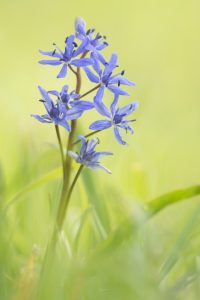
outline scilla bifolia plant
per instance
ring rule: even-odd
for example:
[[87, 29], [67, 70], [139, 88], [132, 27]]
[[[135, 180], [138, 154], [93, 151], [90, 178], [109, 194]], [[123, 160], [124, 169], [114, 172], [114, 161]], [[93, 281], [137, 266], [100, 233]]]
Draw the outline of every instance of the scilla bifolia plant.
[[[42, 123], [50, 123], [54, 124], [58, 140], [62, 160], [63, 172], [63, 184], [57, 216], [57, 223], [59, 232], [62, 229], [63, 223], [72, 192], [79, 176], [84, 166], [94, 169], [102, 169], [111, 174], [109, 169], [100, 164], [100, 160], [103, 156], [112, 155], [112, 152], [99, 152], [95, 150], [99, 142], [99, 138], [87, 138], [112, 127], [117, 142], [122, 145], [127, 145], [119, 131], [122, 129], [133, 134], [133, 130], [130, 124], [135, 120], [126, 118], [135, 111], [138, 105], [137, 101], [121, 107], [118, 107], [120, 96], [128, 96], [129, 94], [121, 88], [122, 85], [132, 86], [135, 84], [124, 77], [124, 71], [116, 72], [117, 64], [117, 56], [114, 52], [108, 61], [102, 54], [102, 50], [109, 45], [102, 36], [93, 29], [86, 29], [86, 23], [82, 18], [78, 17], [75, 23], [75, 33], [67, 37], [65, 41], [65, 47], [62, 51], [55, 43], [53, 51], [40, 51], [41, 54], [50, 58], [42, 60], [38, 63], [45, 65], [59, 66], [59, 72], [56, 78], [65, 78], [69, 72], [74, 73], [76, 80], [76, 89], [71, 91], [69, 85], [64, 85], [60, 91], [52, 90], [47, 91], [39, 85], [39, 89], [46, 112], [43, 116], [33, 114], [32, 116]], [[103, 119], [93, 122], [88, 128], [92, 131], [88, 134], [80, 135], [76, 141], [76, 133], [77, 123], [81, 116], [89, 111], [92, 113], [95, 109]], [[81, 68], [85, 72], [88, 78], [94, 85], [94, 87], [81, 95]], [[60, 127], [64, 127], [68, 134], [67, 148], [64, 152], [63, 144], [61, 140]], [[109, 107], [103, 100], [105, 88], [111, 92], [113, 99]], [[73, 180], [71, 180], [73, 158], [80, 166]], [[93, 100], [89, 101], [83, 100], [86, 96], [94, 92], [96, 93]], [[82, 144], [79, 153], [73, 151], [73, 148], [79, 144], [80, 141]]]

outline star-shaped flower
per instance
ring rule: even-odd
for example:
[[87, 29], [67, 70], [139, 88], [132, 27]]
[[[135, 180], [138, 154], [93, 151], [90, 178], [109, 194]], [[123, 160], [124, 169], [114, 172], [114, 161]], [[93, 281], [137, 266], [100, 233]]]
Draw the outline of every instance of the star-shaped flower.
[[75, 23], [76, 37], [80, 40], [84, 42], [85, 42], [85, 50], [90, 51], [92, 52], [90, 53], [95, 53], [98, 58], [102, 63], [106, 63], [106, 61], [103, 56], [98, 52], [104, 49], [104, 48], [108, 46], [108, 44], [105, 40], [105, 36], [100, 35], [99, 33], [95, 34], [95, 29], [86, 29], [86, 23], [81, 17], [77, 17], [75, 21]]
[[87, 42], [88, 41], [83, 41], [79, 48], [75, 42], [75, 35], [71, 35], [66, 39], [65, 44], [66, 42], [65, 50], [63, 51], [58, 47], [56, 45], [56, 49], [53, 51], [44, 51], [40, 50], [41, 54], [49, 56], [56, 59], [46, 60], [40, 60], [39, 62], [40, 64], [57, 66], [58, 65], [62, 65], [62, 67], [58, 75], [57, 74], [57, 78], [64, 78], [67, 74], [69, 64], [70, 65], [77, 67], [84, 67], [92, 64], [92, 60], [89, 58], [85, 58], [75, 59], [75, 56], [76, 57], [85, 51], [85, 46]]
[[118, 101], [119, 99], [119, 95], [115, 95], [114, 99], [110, 106], [110, 112], [108, 109], [104, 104], [95, 97], [94, 101], [97, 111], [103, 116], [108, 118], [108, 120], [99, 120], [92, 123], [89, 128], [93, 130], [103, 130], [107, 128], [113, 127], [115, 136], [117, 140], [120, 144], [125, 145], [126, 143], [123, 139], [120, 133], [119, 129], [121, 128], [126, 130], [126, 132], [130, 131], [132, 135], [134, 133], [133, 129], [130, 125], [131, 121], [132, 122], [136, 120], [126, 120], [126, 117], [130, 115], [132, 112], [136, 110], [138, 106], [138, 102], [133, 102], [121, 108], [117, 108]]
[[76, 162], [85, 166], [89, 168], [96, 169], [102, 169], [109, 173], [111, 173], [111, 171], [102, 165], [100, 164], [99, 159], [104, 156], [112, 155], [112, 153], [110, 152], [97, 152], [95, 151], [95, 147], [99, 144], [99, 140], [97, 138], [93, 138], [89, 140], [87, 140], [84, 136], [80, 135], [79, 138], [81, 140], [82, 144], [80, 151], [80, 153], [77, 153], [72, 151], [68, 151], [68, 153]]
[[84, 112], [85, 110], [89, 110], [93, 108], [94, 108], [94, 104], [88, 101], [82, 100], [78, 100], [80, 96], [80, 95], [75, 92], [76, 91], [69, 92], [69, 87], [68, 85], [64, 85], [61, 91], [62, 92], [59, 92], [55, 90], [49, 91], [48, 93], [53, 95], [56, 96], [59, 101], [66, 106], [67, 110], [69, 110], [70, 108], [71, 112], [72, 112], [76, 110], [78, 112]]
[[102, 100], [104, 93], [105, 87], [113, 93], [119, 95], [125, 95], [127, 96], [130, 95], [119, 86], [123, 85], [133, 86], [135, 84], [134, 83], [130, 81], [123, 76], [124, 75], [124, 71], [123, 71], [114, 75], [113, 76], [113, 72], [116, 67], [118, 67], [117, 62], [117, 54], [112, 54], [110, 59], [108, 63], [104, 64], [103, 69], [100, 66], [99, 60], [98, 59], [95, 54], [92, 55], [93, 63], [93, 67], [96, 74], [89, 69], [88, 67], [84, 67], [84, 69], [86, 73], [89, 80], [97, 84], [99, 84], [99, 88], [97, 93], [97, 97], [101, 100]]
[[45, 89], [40, 86], [39, 85], [39, 90], [42, 96], [42, 101], [44, 105], [47, 112], [47, 114], [41, 115], [32, 114], [32, 116], [42, 123], [55, 123], [53, 124], [62, 126], [68, 130], [66, 131], [71, 131], [71, 127], [67, 121], [70, 120], [74, 120], [80, 117], [83, 113], [83, 109], [79, 109], [81, 108], [76, 106], [69, 108], [65, 107], [67, 106], [60, 101], [58, 100], [57, 99], [56, 103], [52, 100], [49, 94]]

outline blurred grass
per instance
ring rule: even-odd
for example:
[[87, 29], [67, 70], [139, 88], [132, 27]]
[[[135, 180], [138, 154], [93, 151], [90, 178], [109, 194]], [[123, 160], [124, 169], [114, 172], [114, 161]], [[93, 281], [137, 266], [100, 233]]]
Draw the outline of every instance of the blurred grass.
[[[164, 194], [158, 201], [175, 201], [179, 196], [167, 192], [181, 189], [183, 198], [188, 197], [186, 187], [199, 185], [200, 175], [199, 109], [200, 45], [199, 37], [200, 29], [200, 2], [196, 0], [187, 1], [129, 0], [76, 1], [18, 0], [12, 1], [0, 0], [1, 5], [0, 16], [1, 55], [0, 60], [1, 99], [0, 104], [0, 211], [0, 300], [48, 299], [121, 300], [165, 299], [198, 300], [200, 292], [199, 269], [199, 248], [200, 244], [199, 229], [199, 196], [168, 208], [147, 222], [148, 215], [144, 208], [149, 200]], [[90, 27], [95, 27], [107, 36], [110, 46], [106, 51], [106, 55], [113, 51], [118, 53], [121, 67], [126, 69], [126, 75], [138, 84], [131, 92], [131, 98], [139, 100], [140, 106], [136, 114], [137, 120], [135, 125], [136, 133], [133, 137], [127, 136], [129, 147], [121, 148], [108, 133], [101, 133], [102, 142], [100, 148], [113, 151], [115, 155], [105, 163], [113, 172], [112, 176], [108, 176], [102, 172], [85, 171], [74, 193], [63, 233], [53, 258], [49, 261], [45, 255], [51, 231], [60, 190], [60, 179], [55, 170], [60, 167], [60, 160], [57, 148], [52, 146], [57, 142], [53, 128], [39, 124], [29, 117], [31, 113], [41, 111], [38, 99], [37, 85], [40, 84], [47, 88], [59, 88], [65, 83], [55, 79], [57, 69], [42, 67], [36, 63], [40, 57], [38, 49], [50, 50], [53, 41], [62, 44], [66, 35], [72, 33], [74, 18], [78, 15], [84, 17]], [[88, 116], [83, 118], [82, 126], [86, 133], [89, 122]], [[4, 208], [16, 195], [18, 200], [13, 202], [5, 215]], [[90, 86], [85, 81], [84, 92]], [[69, 76], [69, 83], [73, 84], [73, 77]]]

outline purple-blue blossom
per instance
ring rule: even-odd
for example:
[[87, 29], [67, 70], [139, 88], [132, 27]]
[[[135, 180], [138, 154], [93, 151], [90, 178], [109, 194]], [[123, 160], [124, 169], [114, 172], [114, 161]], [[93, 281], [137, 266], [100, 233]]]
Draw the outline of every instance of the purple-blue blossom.
[[102, 169], [111, 174], [111, 171], [107, 168], [101, 164], [100, 165], [99, 159], [103, 157], [104, 156], [112, 155], [113, 153], [105, 151], [104, 152], [100, 152], [94, 151], [98, 143], [99, 145], [99, 139], [95, 138], [94, 138], [87, 140], [84, 136], [80, 135], [79, 138], [81, 140], [82, 144], [81, 148], [79, 153], [71, 151], [68, 151], [69, 156], [71, 156], [76, 162], [85, 166], [89, 168], [96, 169]]
[[88, 67], [84, 67], [86, 74], [90, 81], [94, 83], [99, 84], [99, 88], [97, 93], [97, 97], [101, 100], [102, 100], [104, 93], [105, 88], [106, 88], [113, 93], [119, 95], [123, 95], [128, 96], [130, 95], [119, 86], [123, 85], [132, 86], [135, 84], [123, 76], [124, 75], [124, 71], [121, 72], [113, 75], [113, 73], [114, 69], [118, 67], [117, 62], [117, 54], [113, 53], [110, 58], [109, 62], [103, 65], [103, 68], [101, 68], [100, 63], [96, 55], [94, 53], [92, 56], [93, 61], [93, 65], [92, 65], [95, 72], [91, 71]]
[[53, 124], [58, 125], [62, 126], [69, 131], [71, 130], [71, 128], [67, 121], [67, 111], [65, 106], [60, 102], [54, 103], [48, 94], [47, 91], [40, 86], [38, 88], [42, 96], [42, 100], [41, 100], [43, 103], [47, 112], [46, 114], [42, 115], [32, 114], [32, 116], [42, 123], [55, 123]]
[[75, 21], [75, 25], [76, 37], [83, 42], [85, 42], [85, 49], [86, 51], [90, 51], [91, 53], [95, 53], [99, 60], [103, 62], [101, 63], [106, 63], [106, 61], [100, 52], [102, 50], [106, 47], [108, 46], [108, 44], [105, 40], [105, 36], [103, 36], [98, 33], [95, 34], [95, 29], [86, 29], [86, 23], [81, 17], [77, 17]]
[[78, 100], [80, 96], [80, 95], [75, 92], [76, 91], [69, 92], [69, 87], [68, 85], [64, 85], [61, 91], [62, 92], [59, 92], [55, 90], [49, 91], [48, 93], [53, 95], [56, 96], [59, 101], [66, 106], [67, 110], [71, 109], [71, 112], [76, 110], [77, 111], [84, 112], [85, 110], [89, 110], [93, 108], [94, 108], [94, 104], [92, 102], [83, 100]]
[[108, 128], [113, 127], [114, 133], [117, 140], [120, 144], [125, 145], [126, 143], [123, 139], [120, 132], [120, 129], [125, 129], [127, 133], [129, 131], [132, 135], [134, 132], [133, 128], [129, 124], [136, 120], [126, 120], [127, 115], [128, 116], [136, 110], [138, 106], [138, 102], [133, 102], [120, 108], [117, 107], [119, 98], [119, 95], [115, 95], [113, 101], [110, 106], [110, 111], [96, 96], [94, 99], [95, 106], [98, 112], [102, 115], [108, 119], [104, 120], [99, 120], [92, 123], [89, 128], [92, 130], [103, 130]]
[[40, 50], [40, 53], [44, 55], [49, 56], [54, 59], [44, 60], [40, 60], [39, 62], [40, 64], [57, 66], [58, 65], [62, 65], [61, 69], [58, 75], [57, 74], [57, 78], [63, 78], [67, 75], [68, 67], [71, 66], [80, 67], [84, 67], [92, 64], [92, 60], [89, 58], [81, 58], [77, 59], [75, 58], [84, 52], [87, 41], [83, 41], [79, 47], [78, 46], [75, 41], [75, 37], [74, 35], [70, 35], [70, 36], [66, 38], [64, 51], [62, 51], [59, 47], [55, 46], [57, 47], [52, 51], [44, 51]]
[[[93, 104], [89, 104], [90, 103], [86, 101], [85, 100], [86, 104], [79, 105], [81, 106], [75, 104], [70, 107], [67, 107], [66, 104], [59, 100], [59, 97], [56, 102], [53, 101], [49, 94], [45, 89], [40, 86], [39, 85], [39, 90], [42, 96], [42, 101], [44, 105], [47, 112], [46, 114], [42, 115], [32, 114], [32, 116], [42, 123], [55, 123], [53, 124], [62, 126], [68, 130], [66, 131], [71, 131], [71, 128], [68, 122], [68, 120], [74, 120], [82, 116], [84, 110], [87, 110], [93, 108]], [[55, 95], [57, 91], [51, 91], [52, 94]], [[74, 102], [78, 102], [78, 100], [74, 100]], [[88, 106], [90, 105], [90, 108]]]

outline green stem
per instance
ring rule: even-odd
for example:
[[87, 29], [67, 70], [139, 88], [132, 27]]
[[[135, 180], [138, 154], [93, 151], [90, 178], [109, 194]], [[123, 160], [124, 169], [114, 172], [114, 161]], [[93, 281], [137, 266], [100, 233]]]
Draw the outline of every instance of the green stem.
[[81, 165], [78, 170], [75, 177], [67, 194], [65, 198], [63, 199], [62, 204], [62, 208], [59, 212], [57, 220], [58, 222], [58, 227], [59, 231], [61, 231], [65, 217], [69, 202], [75, 185], [84, 166], [85, 165]]
[[71, 65], [68, 65], [70, 70], [76, 75], [77, 75], [77, 73], [73, 68]]
[[[69, 135], [67, 146], [67, 150], [65, 167], [65, 171], [66, 177], [65, 175], [65, 180], [63, 188], [63, 192], [64, 194], [68, 191], [70, 179], [71, 173], [71, 168], [72, 160], [70, 156], [68, 156], [68, 152], [72, 147], [73, 142], [75, 135], [77, 125], [77, 121], [76, 120], [72, 120], [71, 123], [71, 131]], [[81, 88], [81, 79], [80, 68], [77, 68], [76, 77], [77, 78], [76, 83], [76, 93], [79, 93]]]
[[[73, 148], [73, 141], [75, 136], [77, 124], [77, 120], [72, 120], [71, 123], [71, 131], [68, 138], [67, 146], [67, 150], [64, 169], [65, 167], [65, 174], [63, 183], [63, 187], [60, 200], [57, 217], [58, 230], [60, 231], [62, 228], [66, 212], [73, 188], [83, 167], [84, 166], [81, 166], [70, 188], [69, 189], [70, 183], [71, 174], [72, 158], [68, 155], [68, 151]], [[81, 71], [79, 67], [78, 66], [77, 71], [76, 71], [69, 65], [70, 70], [76, 75], [76, 94], [80, 94], [82, 80], [81, 79]], [[86, 51], [82, 54], [81, 58], [83, 58], [87, 55], [88, 51]], [[74, 99], [77, 100], [79, 99]]]
[[[85, 138], [92, 136], [97, 133], [102, 131], [104, 130], [97, 130], [95, 131], [94, 131], [86, 135], [85, 134]], [[73, 146], [79, 143], [80, 141], [81, 140], [76, 140], [73, 144]]]
[[63, 170], [63, 180], [65, 176], [65, 161], [63, 148], [60, 134], [59, 127], [58, 125], [55, 125], [55, 128], [58, 141], [60, 150], [61, 157]]
[[78, 100], [86, 96], [96, 90], [102, 85], [99, 84], [93, 88], [85, 93], [79, 96], [76, 100]]
[[[57, 223], [62, 225], [59, 225], [59, 229], [60, 231], [62, 226], [63, 220], [60, 224], [60, 215], [62, 215], [63, 213], [65, 214], [66, 209], [65, 208], [66, 204], [65, 204], [67, 197], [70, 183], [71, 173], [72, 158], [68, 155], [68, 151], [73, 148], [73, 142], [75, 135], [76, 131], [77, 121], [76, 120], [72, 120], [71, 123], [71, 131], [68, 138], [67, 147], [67, 152], [65, 162], [65, 167], [64, 165], [65, 170], [65, 174], [62, 191], [59, 205], [57, 217]], [[77, 68], [76, 77], [76, 93], [80, 94], [81, 84], [81, 77], [80, 68]], [[63, 215], [63, 216], [64, 219], [64, 215]]]

